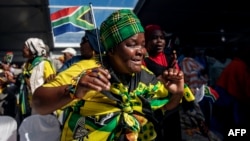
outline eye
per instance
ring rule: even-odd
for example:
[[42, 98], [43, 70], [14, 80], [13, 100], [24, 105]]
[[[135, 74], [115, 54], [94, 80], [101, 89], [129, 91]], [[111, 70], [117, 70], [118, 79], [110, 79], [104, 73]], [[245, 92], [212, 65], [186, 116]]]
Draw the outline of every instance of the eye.
[[128, 47], [135, 47], [136, 45], [136, 43], [134, 42], [130, 42], [125, 45]]
[[153, 40], [160, 38], [161, 39], [165, 39], [163, 35], [154, 35], [150, 38]]

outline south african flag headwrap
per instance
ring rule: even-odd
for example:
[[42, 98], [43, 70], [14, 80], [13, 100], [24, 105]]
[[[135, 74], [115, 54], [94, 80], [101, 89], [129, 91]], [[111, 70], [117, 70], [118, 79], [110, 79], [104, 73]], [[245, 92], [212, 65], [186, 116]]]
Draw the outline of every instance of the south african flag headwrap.
[[132, 10], [124, 9], [120, 9], [122, 10], [118, 10], [113, 13], [101, 24], [100, 31], [101, 41], [106, 51], [107, 51], [111, 48], [115, 47], [117, 45], [121, 42], [130, 37], [138, 33], [143, 33], [144, 31], [144, 29], [140, 21], [136, 15], [134, 14]]

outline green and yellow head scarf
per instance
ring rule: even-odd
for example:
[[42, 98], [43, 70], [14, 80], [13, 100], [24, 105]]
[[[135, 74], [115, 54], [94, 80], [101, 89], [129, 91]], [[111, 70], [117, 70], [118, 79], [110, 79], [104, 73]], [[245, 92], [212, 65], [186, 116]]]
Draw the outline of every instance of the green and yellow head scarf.
[[100, 31], [101, 41], [106, 51], [107, 51], [112, 48], [119, 44], [119, 43], [132, 36], [138, 33], [140, 33], [144, 32], [144, 29], [140, 21], [136, 15], [134, 14], [132, 10], [124, 9], [120, 9], [122, 10], [118, 10], [113, 13], [101, 24]]

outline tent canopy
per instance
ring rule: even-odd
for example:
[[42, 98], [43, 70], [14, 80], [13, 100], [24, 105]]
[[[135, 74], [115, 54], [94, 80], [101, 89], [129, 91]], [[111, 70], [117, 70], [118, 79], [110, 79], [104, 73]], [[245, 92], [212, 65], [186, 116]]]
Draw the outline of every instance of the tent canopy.
[[50, 15], [48, 5], [48, 0], [0, 0], [0, 15], [2, 19], [0, 23], [0, 53], [1, 61], [3, 56], [4, 56], [6, 52], [10, 51], [14, 52], [14, 62], [21, 63], [25, 60], [22, 56], [22, 47], [25, 40], [30, 37], [37, 37], [43, 39], [46, 44], [53, 50], [53, 36], [51, 30], [50, 19]]
[[[250, 9], [247, 1], [239, 0], [238, 1], [232, 0], [177, 0], [139, 0], [134, 10], [135, 12], [141, 20], [142, 24], [145, 26], [149, 24], [158, 24], [164, 28], [167, 33], [172, 33], [180, 37], [180, 42], [186, 44], [203, 47], [213, 47], [220, 46], [224, 44], [229, 44], [233, 43], [239, 39], [248, 35], [250, 31], [250, 21], [248, 20], [250, 17]], [[224, 37], [224, 42], [222, 41], [222, 37]]]

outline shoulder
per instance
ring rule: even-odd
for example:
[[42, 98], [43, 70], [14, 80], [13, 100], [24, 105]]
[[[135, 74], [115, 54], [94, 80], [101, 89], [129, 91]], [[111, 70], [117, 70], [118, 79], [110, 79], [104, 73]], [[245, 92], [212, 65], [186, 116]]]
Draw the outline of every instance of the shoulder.
[[44, 67], [49, 67], [53, 68], [53, 66], [51, 60], [45, 59], [40, 63], [44, 65]]
[[148, 67], [142, 66], [142, 69], [140, 73], [140, 78], [141, 82], [148, 84], [150, 83], [153, 84], [158, 82], [157, 78], [154, 73], [147, 68]]
[[96, 63], [96, 60], [82, 60], [73, 64], [67, 69], [57, 74], [56, 78], [52, 81], [50, 82], [46, 85], [44, 86], [56, 86], [60, 85], [71, 84], [72, 78], [74, 78], [78, 76], [82, 71], [93, 68], [100, 66]]
[[71, 63], [79, 62], [77, 61], [83, 60], [83, 57], [80, 55], [76, 56], [74, 56], [69, 60], [65, 63], [69, 62], [68, 63], [70, 62]]
[[143, 64], [141, 68], [142, 68], [142, 73], [148, 73], [150, 75], [154, 75], [154, 73], [145, 66]]
[[89, 59], [91, 60], [81, 60], [73, 64], [68, 68], [65, 70], [59, 73], [60, 74], [67, 74], [71, 76], [72, 75], [77, 75], [83, 71], [84, 70], [85, 70], [97, 67], [99, 66], [96, 61], [97, 60], [93, 60]]

